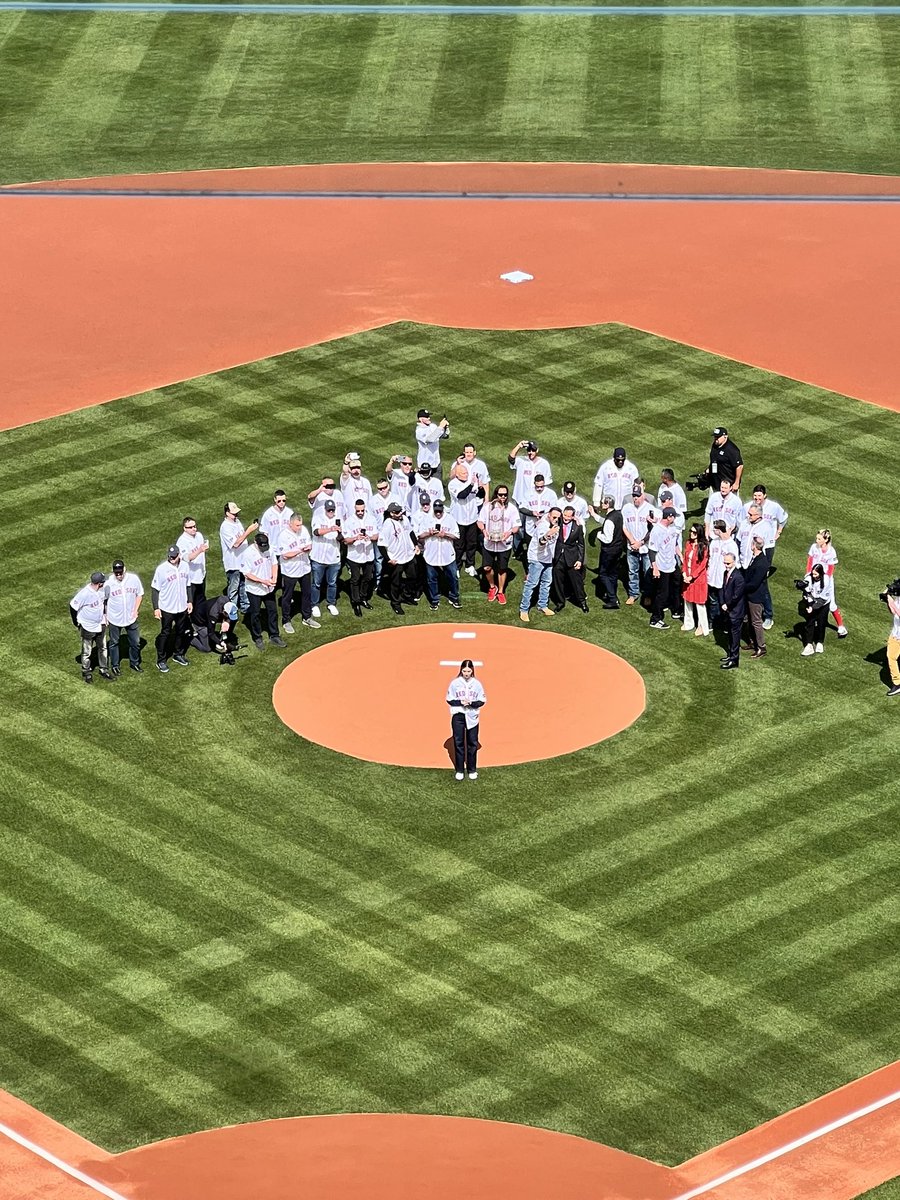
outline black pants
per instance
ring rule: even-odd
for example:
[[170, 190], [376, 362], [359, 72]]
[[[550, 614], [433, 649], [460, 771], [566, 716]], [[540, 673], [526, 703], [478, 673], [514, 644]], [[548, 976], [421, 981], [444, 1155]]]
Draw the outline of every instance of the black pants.
[[401, 603], [403, 599], [410, 596], [415, 597], [417, 586], [416, 555], [406, 563], [388, 564], [389, 575], [389, 592], [391, 601], [394, 605]]
[[580, 607], [586, 602], [582, 571], [566, 565], [562, 559], [553, 564], [552, 577], [558, 606], [564, 606], [566, 601], [567, 582], [570, 588], [574, 602]]
[[109, 662], [111, 668], [118, 668], [120, 661], [119, 644], [120, 638], [123, 633], [127, 635], [129, 647], [129, 660], [131, 665], [135, 666], [140, 664], [140, 642], [138, 624], [137, 620], [129, 625], [120, 627], [112, 624], [108, 625], [108, 640]]
[[256, 641], [261, 640], [262, 636], [261, 619], [261, 607], [265, 606], [268, 631], [270, 638], [278, 636], [279, 630], [277, 616], [276, 600], [273, 592], [261, 596], [248, 591], [249, 610], [249, 620], [252, 638]]
[[464, 771], [473, 772], [477, 770], [477, 756], [479, 728], [478, 724], [471, 728], [467, 728], [465, 715], [460, 712], [453, 714], [451, 722], [454, 744], [454, 758], [456, 772]]
[[728, 657], [739, 662], [743, 627], [746, 615], [746, 607], [743, 602], [738, 609], [734, 611], [729, 610], [725, 615], [728, 620], [729, 645]]
[[174, 636], [174, 653], [178, 655], [184, 655], [190, 644], [191, 632], [191, 623], [187, 612], [171, 613], [161, 610], [161, 629], [155, 640], [155, 645], [158, 662], [165, 662], [169, 656], [169, 642]]
[[300, 594], [300, 610], [302, 619], [307, 620], [311, 619], [312, 606], [311, 601], [311, 573], [299, 577], [283, 576], [283, 584], [281, 602], [283, 623], [289, 623], [292, 617], [293, 599], [295, 589], [299, 584]]
[[458, 566], [474, 566], [478, 542], [479, 529], [476, 522], [471, 524], [459, 526], [460, 534], [456, 548], [456, 561]]
[[206, 623], [206, 612], [208, 604], [205, 587], [205, 578], [198, 582], [192, 580], [192, 608], [191, 621], [194, 626], [198, 628], [202, 626]]
[[812, 613], [805, 616], [803, 635], [802, 639], [805, 645], [823, 643], [829, 614], [829, 606], [827, 603], [814, 609]]
[[654, 582], [654, 586], [651, 616], [653, 622], [660, 622], [664, 620], [665, 609], [673, 605], [673, 589], [674, 573], [660, 571], [658, 578]]
[[603, 546], [600, 553], [598, 575], [598, 582], [604, 594], [602, 598], [608, 602], [618, 602], [617, 590], [618, 584], [618, 574], [622, 553], [622, 547], [611, 550]]
[[361, 600], [368, 602], [372, 595], [374, 588], [375, 566], [373, 560], [361, 563], [348, 560], [350, 572], [350, 592], [351, 604], [358, 606]]

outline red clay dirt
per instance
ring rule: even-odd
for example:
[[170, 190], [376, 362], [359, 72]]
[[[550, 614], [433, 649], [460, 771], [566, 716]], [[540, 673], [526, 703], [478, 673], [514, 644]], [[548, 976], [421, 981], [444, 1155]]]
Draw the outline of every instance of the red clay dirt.
[[[333, 641], [298, 657], [278, 676], [272, 699], [280, 719], [303, 738], [366, 761], [420, 768], [451, 766], [450, 717], [444, 695], [461, 659], [472, 657], [488, 698], [480, 724], [479, 767], [501, 766], [561, 756], [607, 739], [632, 724], [643, 713], [646, 698], [642, 677], [629, 663], [605, 649], [582, 640], [524, 626], [440, 623], [379, 630]], [[370, 706], [346, 706], [339, 721], [320, 698], [333, 690], [335, 679], [352, 678], [355, 692], [370, 697], [383, 693], [385, 682], [399, 677], [409, 663], [417, 664], [413, 679], [405, 672], [403, 729], [391, 737], [392, 724], [374, 718]], [[524, 740], [520, 731], [533, 720], [536, 686], [540, 693], [540, 731]], [[534, 616], [547, 625], [553, 619]]]
[[[894, 281], [900, 276], [900, 204], [844, 202], [339, 199], [29, 196], [4, 192], [0, 239], [5, 275], [0, 373], [4, 381], [0, 426], [9, 427], [402, 319], [455, 327], [527, 329], [619, 322], [888, 407], [900, 409], [900, 358], [893, 350], [900, 313]], [[553, 167], [542, 164], [433, 164], [421, 169], [425, 187], [482, 190], [501, 186], [532, 191], [622, 185], [655, 192], [690, 191], [771, 192], [780, 173], [681, 168]], [[354, 187], [413, 186], [419, 168], [375, 166], [309, 169], [308, 177]], [[825, 194], [900, 191], [897, 179], [791, 172], [782, 187]], [[275, 169], [283, 189], [305, 177], [295, 170], [263, 168], [233, 172], [185, 173], [173, 178], [181, 186], [219, 186], [238, 177], [242, 188], [271, 187]], [[513, 268], [532, 273], [534, 281], [516, 286], [499, 278]], [[141, 186], [172, 186], [173, 176], [143, 176]]]

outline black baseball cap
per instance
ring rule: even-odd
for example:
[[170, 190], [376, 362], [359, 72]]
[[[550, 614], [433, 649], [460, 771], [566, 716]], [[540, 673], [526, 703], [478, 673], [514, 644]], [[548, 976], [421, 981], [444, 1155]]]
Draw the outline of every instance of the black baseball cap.
[[112, 571], [115, 573], [122, 571], [124, 571], [125, 567], [124, 560], [118, 559], [113, 562], [112, 567]]
[[722, 436], [727, 435], [728, 431], [726, 427], [717, 427], [713, 429], [713, 438], [716, 439]]
[[392, 515], [390, 516], [400, 515], [403, 511], [400, 505], [395, 502], [390, 502], [385, 509], [385, 515]]
[[423, 408], [417, 411], [417, 419], [425, 417], [431, 417], [431, 412], [428, 410]]
[[569, 480], [564, 482], [563, 487], [564, 492], [574, 492], [576, 488], [576, 485], [574, 481]]
[[426, 505], [431, 503], [431, 499], [430, 495], [426, 492], [421, 492], [419, 497], [419, 501], [420, 505]]
[[675, 518], [677, 514], [675, 509], [671, 507], [665, 507], [662, 511], [662, 518]]
[[100, 584], [106, 582], [106, 577], [103, 572], [96, 571], [91, 574], [90, 582], [94, 584]]
[[436, 499], [433, 504], [433, 510], [436, 512], [442, 512], [444, 509], [444, 503], [441, 499]]
[[325, 511], [332, 512], [336, 511], [336, 505], [334, 500], [325, 500], [323, 507]]
[[176, 545], [172, 544], [169, 548], [167, 552], [167, 557], [170, 561], [180, 557], [180, 548]]
[[622, 447], [616, 447], [613, 452], [613, 457], [626, 457], [626, 450]]

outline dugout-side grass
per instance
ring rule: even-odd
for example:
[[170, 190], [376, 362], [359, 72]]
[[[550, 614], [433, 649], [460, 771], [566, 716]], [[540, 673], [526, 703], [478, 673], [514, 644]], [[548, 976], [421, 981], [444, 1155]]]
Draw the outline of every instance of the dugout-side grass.
[[900, 18], [852, 16], [768, 19], [735, 16], [654, 18], [394, 16], [312, 17], [0, 12], [0, 182], [12, 182], [115, 173], [310, 162], [408, 160], [553, 160], [691, 163], [900, 173], [897, 132], [900, 127]]
[[[3, 820], [0, 1084], [112, 1150], [202, 1127], [289, 1114], [349, 1110], [403, 1110], [468, 1114], [564, 1129], [673, 1163], [894, 1059], [897, 1039], [897, 719], [878, 676], [889, 620], [875, 593], [900, 570], [895, 553], [897, 415], [619, 327], [525, 333], [460, 332], [406, 325], [360, 335], [2, 434], [6, 585], [0, 594]], [[116, 684], [81, 684], [67, 600], [91, 572], [121, 553], [146, 583], [189, 511], [212, 541], [210, 589], [222, 576], [215, 542], [222, 502], [236, 497], [248, 519], [283, 485], [294, 503], [353, 447], [375, 477], [389, 454], [409, 446], [415, 410], [424, 402], [451, 416], [454, 448], [471, 435], [499, 479], [508, 447], [524, 435], [539, 437], [560, 482], [569, 473], [587, 490], [598, 462], [621, 442], [652, 480], [664, 464], [683, 474], [702, 463], [713, 424], [726, 422], [745, 453], [748, 485], [762, 478], [791, 513], [773, 579], [777, 618], [768, 659], [722, 674], [712, 642], [649, 630], [642, 610], [564, 612], [554, 626], [624, 654], [645, 676], [648, 711], [621, 737], [567, 758], [485, 773], [461, 789], [449, 773], [369, 766], [306, 743], [279, 724], [270, 690], [283, 665], [312, 645], [359, 631], [344, 599], [342, 617], [228, 668], [195, 653], [189, 670], [129, 672]], [[840, 557], [837, 590], [852, 636], [811, 661], [799, 657], [792, 580], [819, 525], [831, 525]], [[409, 660], [372, 696], [339, 677], [322, 698], [338, 723], [349, 705], [401, 730], [410, 683], [424, 667]], [[517, 623], [516, 605], [490, 610], [466, 578], [463, 617]], [[542, 690], [538, 673], [522, 740], [541, 747]], [[382, 603], [363, 627], [395, 622]], [[155, 635], [148, 594], [142, 633]], [[483, 736], [505, 713], [488, 710]]]

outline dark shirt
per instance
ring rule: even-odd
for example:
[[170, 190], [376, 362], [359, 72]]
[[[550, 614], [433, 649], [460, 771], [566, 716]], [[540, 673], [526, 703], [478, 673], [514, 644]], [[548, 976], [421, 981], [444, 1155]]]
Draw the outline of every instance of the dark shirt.
[[729, 438], [722, 446], [718, 446], [714, 441], [711, 445], [709, 470], [712, 477], [713, 486], [717, 487], [723, 478], [731, 484], [736, 480], [737, 468], [743, 464], [742, 456], [738, 447]]
[[768, 561], [764, 553], [755, 556], [744, 570], [745, 598], [748, 603], [762, 603], [764, 599], [765, 584], [769, 571]]

